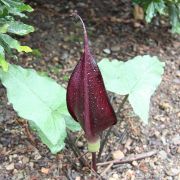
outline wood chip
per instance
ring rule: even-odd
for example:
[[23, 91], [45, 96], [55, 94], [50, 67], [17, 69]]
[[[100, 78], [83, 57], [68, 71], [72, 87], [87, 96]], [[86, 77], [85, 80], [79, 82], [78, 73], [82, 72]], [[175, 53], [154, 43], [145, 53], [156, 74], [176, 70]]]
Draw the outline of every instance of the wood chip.
[[6, 166], [6, 170], [8, 170], [9, 171], [14, 169], [14, 163], [12, 163]]
[[122, 151], [118, 150], [113, 152], [112, 151], [112, 156], [114, 160], [120, 159], [124, 158], [124, 153]]
[[49, 173], [49, 168], [46, 168], [42, 167], [41, 170], [42, 173], [47, 174]]

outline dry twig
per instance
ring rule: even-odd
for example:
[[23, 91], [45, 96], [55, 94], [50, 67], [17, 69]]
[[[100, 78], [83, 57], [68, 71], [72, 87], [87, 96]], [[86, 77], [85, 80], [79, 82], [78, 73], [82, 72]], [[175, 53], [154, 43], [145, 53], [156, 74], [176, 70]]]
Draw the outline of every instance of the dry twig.
[[109, 169], [113, 166], [113, 163], [110, 163], [100, 175], [101, 176], [105, 175]]
[[154, 150], [144, 153], [131, 156], [123, 158], [124, 159], [118, 160], [114, 160], [101, 163], [98, 163], [97, 166], [102, 166], [110, 164], [118, 164], [131, 163], [129, 162], [140, 160], [145, 158], [150, 157], [156, 154], [157, 154], [157, 150]]

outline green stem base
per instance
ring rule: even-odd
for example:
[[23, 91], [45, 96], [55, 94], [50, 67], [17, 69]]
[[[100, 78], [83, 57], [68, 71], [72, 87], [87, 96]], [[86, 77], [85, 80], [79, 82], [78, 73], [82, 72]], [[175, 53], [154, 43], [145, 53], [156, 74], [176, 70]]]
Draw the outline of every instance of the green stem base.
[[88, 142], [88, 151], [94, 153], [94, 152], [98, 152], [100, 147], [100, 139], [98, 139], [94, 142]]

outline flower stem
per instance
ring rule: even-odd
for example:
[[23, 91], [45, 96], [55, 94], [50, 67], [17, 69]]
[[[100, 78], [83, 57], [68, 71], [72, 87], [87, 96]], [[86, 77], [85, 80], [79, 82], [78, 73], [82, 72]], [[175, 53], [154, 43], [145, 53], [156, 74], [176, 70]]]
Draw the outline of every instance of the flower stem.
[[[112, 130], [113, 126], [111, 126], [108, 130], [104, 138], [101, 143], [100, 148], [98, 155], [97, 161], [99, 161], [102, 153], [105, 145]], [[120, 105], [119, 106], [117, 111], [116, 114], [119, 114], [122, 108], [128, 97], [128, 95], [124, 96], [124, 97]]]
[[96, 172], [97, 172], [96, 159], [96, 152], [92, 152], [92, 169]]

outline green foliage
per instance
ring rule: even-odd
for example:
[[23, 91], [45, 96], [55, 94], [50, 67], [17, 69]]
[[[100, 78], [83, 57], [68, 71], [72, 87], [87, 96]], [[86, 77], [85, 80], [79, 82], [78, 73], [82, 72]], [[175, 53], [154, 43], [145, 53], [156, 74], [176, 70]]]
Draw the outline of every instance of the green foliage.
[[2, 68], [6, 73], [8, 69], [8, 64], [5, 59], [4, 49], [0, 44], [0, 67], [2, 67]]
[[3, 71], [7, 72], [8, 70], [8, 64], [5, 59], [3, 55], [0, 54], [0, 66], [2, 67]]
[[80, 124], [73, 120], [72, 119], [70, 115], [67, 116], [65, 116], [65, 121], [67, 128], [73, 132], [80, 131], [81, 129], [80, 125], [78, 125]]
[[152, 21], [152, 18], [156, 16], [157, 14], [164, 15], [169, 17], [170, 23], [172, 27], [172, 32], [175, 33], [179, 33], [180, 35], [180, 1], [178, 0], [133, 0], [134, 3], [138, 4], [144, 8], [146, 15], [146, 17], [145, 18], [148, 23]]
[[42, 57], [42, 53], [38, 50], [40, 49], [33, 49], [31, 53], [31, 54], [37, 58], [41, 58]]
[[3, 69], [3, 70], [7, 71], [8, 67], [8, 64], [5, 57], [5, 51], [8, 55], [12, 55], [12, 49], [16, 49], [18, 52], [22, 52], [22, 51], [26, 52], [30, 52], [32, 51], [30, 47], [26, 46], [21, 46], [19, 42], [12, 37], [10, 36], [16, 35], [23, 36], [28, 34], [29, 33], [34, 31], [34, 29], [32, 26], [22, 23], [19, 19], [23, 17], [26, 18], [28, 17], [23, 13], [27, 12], [31, 12], [34, 10], [28, 5], [24, 4], [22, 0], [0, 0], [0, 50], [0, 65]]
[[34, 31], [34, 28], [32, 26], [28, 25], [25, 24], [17, 21], [13, 22], [8, 23], [10, 24], [6, 24], [8, 27], [7, 31], [10, 33], [13, 33], [21, 36], [29, 34], [29, 33]]
[[68, 112], [66, 105], [66, 92], [64, 88], [59, 85], [53, 80], [47, 77], [39, 75], [37, 72], [31, 69], [24, 69], [19, 66], [13, 65], [9, 65], [9, 69], [8, 72], [0, 71], [0, 77], [2, 84], [6, 87], [8, 99], [10, 103], [12, 103], [13, 107], [21, 118], [28, 119], [32, 127], [36, 130], [42, 141], [44, 143], [49, 147], [52, 153], [56, 153], [61, 150], [64, 146], [64, 140], [66, 136], [66, 127], [73, 131], [76, 131], [80, 129], [79, 124], [73, 121]]
[[140, 116], [144, 123], [147, 123], [148, 119], [149, 106], [150, 102], [150, 98], [154, 92], [161, 81], [163, 72], [164, 63], [160, 62], [157, 57], [151, 57], [147, 55], [143, 56], [138, 56], [126, 62], [115, 60], [109, 61], [109, 59], [102, 59], [98, 64], [102, 73], [105, 83], [106, 88], [110, 91], [122, 95], [129, 95], [128, 98], [129, 101], [132, 106], [135, 113]]
[[19, 42], [20, 41], [18, 41], [14, 39], [10, 36], [6, 34], [0, 34], [0, 39], [1, 37], [2, 42], [8, 46], [8, 48], [15, 49], [19, 52], [25, 51], [23, 52], [31, 52], [32, 51], [31, 48], [30, 48], [27, 46], [21, 46]]

